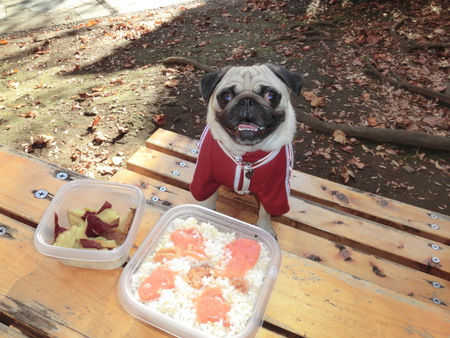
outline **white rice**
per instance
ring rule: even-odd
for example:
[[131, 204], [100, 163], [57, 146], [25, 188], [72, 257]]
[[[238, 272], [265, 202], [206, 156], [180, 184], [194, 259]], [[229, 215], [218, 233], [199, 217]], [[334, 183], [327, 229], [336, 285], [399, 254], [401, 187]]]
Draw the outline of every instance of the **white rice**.
[[[193, 216], [186, 219], [176, 219], [168, 227], [153, 253], [149, 255], [131, 279], [131, 290], [135, 299], [145, 304], [150, 308], [158, 311], [188, 326], [193, 327], [212, 335], [222, 337], [236, 335], [244, 329], [253, 313], [253, 309], [258, 293], [270, 264], [270, 253], [264, 243], [258, 241], [261, 247], [259, 259], [253, 268], [247, 272], [244, 278], [248, 284], [249, 288], [248, 292], [244, 293], [237, 290], [231, 284], [228, 278], [215, 276], [203, 277], [203, 286], [199, 289], [193, 288], [184, 278], [193, 266], [200, 265], [200, 262], [190, 257], [181, 257], [162, 262], [154, 262], [155, 253], [162, 248], [175, 246], [170, 238], [171, 233], [178, 229], [188, 229], [195, 228], [203, 235], [205, 251], [209, 259], [207, 264], [213, 267], [223, 266], [230, 257], [226, 257], [226, 245], [237, 239], [235, 233], [220, 232], [217, 228], [206, 222], [199, 223]], [[199, 323], [196, 317], [195, 301], [205, 288], [211, 286], [218, 286], [222, 288], [224, 298], [230, 306], [230, 310], [227, 316], [230, 325], [226, 327], [221, 321], [217, 322]], [[142, 301], [138, 294], [138, 290], [143, 281], [155, 270], [162, 265], [167, 266], [176, 273], [174, 289], [162, 289], [159, 297], [150, 301]]]

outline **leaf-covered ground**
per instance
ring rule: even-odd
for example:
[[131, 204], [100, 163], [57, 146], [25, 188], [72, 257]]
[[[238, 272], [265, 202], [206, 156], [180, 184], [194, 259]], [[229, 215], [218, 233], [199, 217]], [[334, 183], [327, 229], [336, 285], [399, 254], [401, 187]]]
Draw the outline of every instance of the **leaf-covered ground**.
[[[167, 57], [186, 57], [213, 68], [269, 62], [281, 64], [304, 75], [305, 83], [303, 94], [292, 99], [299, 113], [306, 113], [321, 121], [369, 128], [406, 130], [424, 135], [449, 136], [449, 103], [444, 101], [450, 94], [450, 50], [449, 45], [450, 15], [446, 1], [293, 1], [250, 0], [246, 1], [205, 1], [181, 7], [117, 17], [102, 18], [81, 23], [69, 29], [57, 27], [0, 37], [0, 142], [96, 178], [107, 179], [140, 147], [156, 128], [164, 128], [197, 138], [204, 127], [206, 109], [198, 91], [198, 80], [205, 72], [189, 64], [162, 64]], [[450, 206], [449, 152], [351, 137], [339, 131], [325, 135], [300, 121], [296, 141], [296, 169], [364, 190], [447, 214]], [[425, 95], [388, 82], [388, 79], [426, 89]]]

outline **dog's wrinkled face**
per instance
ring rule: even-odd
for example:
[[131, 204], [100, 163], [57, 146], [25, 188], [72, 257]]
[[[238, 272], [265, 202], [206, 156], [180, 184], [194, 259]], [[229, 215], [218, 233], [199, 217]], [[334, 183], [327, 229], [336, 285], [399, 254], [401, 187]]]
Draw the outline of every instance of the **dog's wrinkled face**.
[[[267, 64], [258, 66], [244, 67], [231, 67], [219, 72], [206, 75], [201, 81], [201, 93], [208, 103], [208, 115], [207, 119], [214, 137], [220, 140], [226, 144], [235, 143], [231, 148], [251, 148], [259, 149], [259, 145], [264, 144], [267, 139], [282, 137], [287, 131], [291, 140], [295, 129], [295, 114], [289, 99], [290, 91], [298, 95], [302, 85], [302, 78], [299, 74], [288, 71], [282, 67]], [[286, 123], [292, 125], [285, 127]]]

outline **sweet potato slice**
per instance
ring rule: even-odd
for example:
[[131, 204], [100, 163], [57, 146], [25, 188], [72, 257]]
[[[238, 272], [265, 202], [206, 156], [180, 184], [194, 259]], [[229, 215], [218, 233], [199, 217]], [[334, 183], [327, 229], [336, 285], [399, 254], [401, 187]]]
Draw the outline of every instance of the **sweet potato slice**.
[[108, 249], [108, 250], [116, 248], [117, 246], [116, 242], [113, 240], [107, 240], [106, 238], [102, 237], [99, 237], [95, 238], [84, 238], [80, 239], [80, 243], [82, 247], [82, 248], [101, 249]]
[[86, 236], [91, 237], [98, 237], [108, 229], [118, 227], [119, 223], [119, 219], [117, 219], [111, 222], [105, 222], [100, 218], [96, 215], [88, 215], [86, 219], [87, 225], [86, 232]]

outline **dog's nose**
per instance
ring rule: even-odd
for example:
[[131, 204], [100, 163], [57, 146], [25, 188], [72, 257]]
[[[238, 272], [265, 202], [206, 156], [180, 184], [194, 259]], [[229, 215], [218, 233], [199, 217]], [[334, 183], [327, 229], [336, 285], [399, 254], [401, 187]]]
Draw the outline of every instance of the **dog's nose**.
[[244, 98], [239, 101], [239, 104], [243, 107], [240, 109], [240, 113], [243, 118], [249, 118], [249, 116], [254, 108], [254, 100], [250, 98]]
[[245, 98], [240, 100], [240, 104], [246, 106], [244, 107], [249, 107], [253, 105], [253, 99], [249, 98]]

